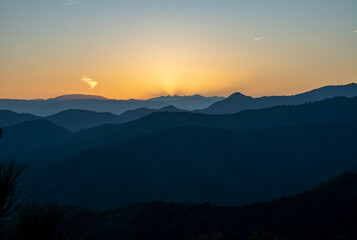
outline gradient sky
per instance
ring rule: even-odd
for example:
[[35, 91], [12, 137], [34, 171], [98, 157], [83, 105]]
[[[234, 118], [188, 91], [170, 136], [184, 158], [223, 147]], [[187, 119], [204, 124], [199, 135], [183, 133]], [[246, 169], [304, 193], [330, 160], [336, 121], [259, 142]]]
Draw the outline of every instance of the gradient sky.
[[72, 1], [58, 0], [0, 0], [0, 98], [47, 98], [59, 95], [77, 93], [101, 95], [110, 98], [124, 99], [133, 98], [144, 99], [161, 95], [175, 94], [186, 95], [198, 94], [227, 96], [236, 91], [253, 96], [292, 94], [331, 84], [344, 84], [357, 81], [357, 0], [351, 0], [156, 0], [76, 0]]

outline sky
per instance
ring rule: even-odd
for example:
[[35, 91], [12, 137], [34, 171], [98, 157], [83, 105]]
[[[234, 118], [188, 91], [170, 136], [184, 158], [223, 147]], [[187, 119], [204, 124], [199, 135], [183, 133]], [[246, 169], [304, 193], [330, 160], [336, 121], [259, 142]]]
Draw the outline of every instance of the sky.
[[90, 94], [119, 99], [144, 99], [164, 95], [185, 95], [228, 96], [235, 92], [257, 97], [267, 95], [290, 95], [327, 85], [336, 85], [357, 82], [357, 0], [130, 0], [0, 0], [0, 98], [17, 98], [24, 99], [47, 98], [65, 94]]

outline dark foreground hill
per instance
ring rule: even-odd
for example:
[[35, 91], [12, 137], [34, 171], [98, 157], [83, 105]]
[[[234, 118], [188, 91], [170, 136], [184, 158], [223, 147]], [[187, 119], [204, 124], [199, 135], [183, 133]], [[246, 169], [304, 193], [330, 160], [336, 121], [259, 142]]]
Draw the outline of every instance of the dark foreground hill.
[[227, 98], [221, 101], [214, 103], [209, 107], [202, 110], [197, 111], [197, 112], [209, 114], [221, 114], [236, 113], [243, 110], [250, 109], [260, 109], [274, 106], [285, 105], [292, 105], [303, 104], [309, 102], [320, 101], [324, 99], [336, 97], [341, 96], [349, 97], [353, 97], [357, 96], [357, 83], [351, 83], [351, 84], [336, 86], [326, 86], [321, 88], [295, 95], [289, 96], [270, 96], [255, 98], [248, 96], [242, 94], [238, 92], [233, 94]]
[[[273, 236], [281, 235], [279, 239], [294, 240], [321, 240], [346, 239], [350, 240], [357, 239], [357, 174], [345, 174], [332, 181], [323, 184], [309, 191], [269, 202], [257, 203], [242, 207], [222, 207], [210, 204], [197, 205], [186, 203], [181, 204], [160, 202], [146, 203], [139, 203], [102, 212], [95, 213], [84, 209], [69, 208], [60, 228], [60, 232], [66, 236], [70, 236], [74, 239], [93, 239], [109, 240], [113, 239], [132, 240], [185, 240], [190, 235], [208, 234], [218, 232], [223, 233], [223, 239], [229, 239], [248, 240], [253, 232], [259, 230], [269, 233]], [[231, 238], [233, 234], [237, 238]]]
[[86, 151], [72, 157], [49, 164], [36, 173], [29, 169], [26, 189], [29, 196], [42, 200], [50, 199], [62, 204], [77, 205], [94, 209], [103, 209], [141, 201], [149, 201], [158, 200], [199, 203], [209, 201], [216, 204], [229, 205], [237, 205], [266, 200], [271, 200], [284, 195], [300, 191], [313, 182], [318, 182], [325, 177], [343, 171], [357, 162], [357, 121], [341, 123], [333, 123], [280, 127], [243, 132], [237, 132], [230, 130], [189, 127], [177, 128], [141, 136], [111, 145]]

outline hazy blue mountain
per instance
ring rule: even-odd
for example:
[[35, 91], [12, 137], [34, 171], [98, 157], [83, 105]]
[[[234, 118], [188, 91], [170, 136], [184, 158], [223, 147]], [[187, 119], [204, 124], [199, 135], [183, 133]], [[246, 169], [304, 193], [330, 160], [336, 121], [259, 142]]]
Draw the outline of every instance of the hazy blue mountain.
[[[308, 191], [269, 202], [257, 203], [241, 207], [224, 207], [206, 203], [199, 205], [188, 203], [171, 203], [161, 202], [139, 203], [101, 212], [92, 212], [88, 210], [79, 208], [67, 208], [68, 213], [63, 220], [59, 230], [67, 236], [77, 236], [73, 239], [104, 240], [118, 239], [127, 240], [133, 239], [144, 240], [179, 240], [186, 239], [190, 235], [210, 234], [219, 232], [223, 234], [224, 239], [236, 239], [249, 240], [253, 232], [260, 230], [271, 235], [281, 237], [275, 239], [304, 240], [350, 239], [357, 239], [357, 210], [356, 206], [357, 198], [357, 174], [348, 173], [341, 176], [329, 182], [324, 183]], [[337, 235], [346, 237], [333, 238]], [[232, 238], [233, 233], [237, 238]]]
[[313, 103], [294, 106], [285, 106], [256, 110], [247, 110], [236, 114], [220, 115], [215, 115], [197, 114], [186, 112], [156, 112], [137, 120], [121, 124], [108, 124], [77, 132], [69, 140], [53, 149], [44, 149], [30, 155], [25, 152], [18, 152], [13, 156], [19, 159], [24, 159], [29, 160], [41, 158], [62, 158], [90, 148], [111, 144], [126, 139], [148, 133], [152, 133], [167, 129], [186, 126], [199, 126], [211, 128], [217, 128], [230, 129], [240, 131], [290, 125], [319, 123], [330, 122], [345, 122], [357, 119], [357, 98], [350, 98], [338, 97], [340, 98], [329, 99]]
[[189, 96], [176, 96], [178, 95], [170, 96], [163, 96], [155, 98], [150, 99], [148, 100], [162, 102], [176, 107], [180, 109], [190, 110], [201, 109], [205, 108], [218, 101], [225, 99], [224, 97], [216, 97], [218, 96], [210, 97], [206, 97], [199, 95], [195, 94], [197, 95]]
[[[30, 113], [39, 116], [46, 116], [55, 114], [65, 110], [76, 109], [100, 112], [109, 112], [118, 115], [130, 110], [134, 110], [139, 108], [158, 109], [171, 105], [187, 110], [197, 109], [206, 107], [217, 101], [221, 100], [223, 98], [215, 97], [205, 97], [197, 95], [193, 96], [177, 97], [166, 97], [143, 100], [137, 100], [133, 99], [127, 100], [119, 100], [107, 99], [101, 96], [89, 95], [74, 94], [72, 95], [65, 95], [45, 100], [44, 99], [28, 100], [6, 99], [0, 99], [0, 109], [9, 110], [20, 113]], [[174, 100], [169, 98], [174, 98]]]
[[118, 123], [118, 116], [114, 114], [110, 113], [102, 113], [91, 111], [86, 110], [71, 109], [44, 118], [54, 123], [59, 126], [63, 127], [72, 131], [78, 131], [82, 129], [86, 129], [104, 124], [111, 123]]
[[39, 116], [46, 116], [55, 114], [59, 112], [71, 109], [77, 109], [101, 112], [109, 112], [115, 114], [121, 114], [127, 111], [140, 108], [159, 109], [169, 105], [173, 106], [180, 109], [189, 110], [201, 109], [196, 111], [201, 113], [216, 114], [235, 113], [245, 109], [257, 109], [280, 105], [289, 105], [302, 104], [308, 102], [321, 100], [338, 96], [352, 97], [357, 96], [357, 84], [351, 83], [352, 84], [337, 86], [327, 86], [304, 93], [292, 96], [277, 96], [254, 98], [238, 93], [233, 94], [225, 100], [221, 97], [206, 97], [198, 95], [188, 96], [166, 96], [144, 100], [119, 100], [107, 99], [101, 96], [85, 95], [78, 94], [61, 96], [45, 100], [41, 99], [32, 100], [0, 99], [0, 109], [9, 110], [20, 113], [30, 113]]
[[7, 110], [0, 110], [0, 126], [1, 128], [13, 125], [19, 123], [38, 119], [40, 118], [36, 116], [31, 114], [21, 113], [17, 113]]
[[113, 100], [91, 99], [65, 99], [59, 98], [61, 99], [35, 100], [24, 100], [4, 99], [0, 99], [0, 109], [10, 110], [16, 112], [24, 112], [29, 113], [40, 116], [46, 116], [55, 114], [59, 112], [71, 109], [77, 109], [100, 112], [109, 112], [115, 114], [120, 114], [128, 110], [136, 109], [142, 107], [157, 109], [163, 108], [169, 104], [167, 104], [155, 101], [137, 100]]
[[154, 109], [142, 108], [131, 110], [125, 112], [120, 115], [116, 115], [111, 113], [105, 112], [97, 112], [85, 110], [75, 109], [71, 109], [67, 110], [51, 115], [47, 117], [40, 117], [30, 114], [17, 113], [7, 110], [0, 110], [0, 127], [5, 127], [13, 125], [18, 123], [23, 122], [29, 121], [37, 119], [43, 119], [51, 121], [57, 125], [65, 128], [72, 131], [77, 131], [111, 123], [116, 124], [123, 123], [135, 120], [148, 115], [155, 112], [188, 112], [185, 110], [178, 109], [173, 106], [167, 106], [160, 109]]
[[87, 129], [105, 124], [116, 124], [123, 123], [139, 119], [152, 113], [157, 112], [186, 112], [185, 110], [181, 110], [176, 108], [172, 106], [168, 106], [160, 109], [155, 109], [141, 108], [133, 110], [129, 110], [119, 115], [117, 115], [110, 113], [97, 112], [85, 110], [74, 109], [68, 110], [49, 116], [44, 118], [60, 126], [68, 129], [72, 131], [77, 131]]
[[86, 99], [105, 100], [109, 100], [108, 99], [102, 96], [94, 95], [75, 94], [69, 94], [71, 95], [63, 95], [53, 98], [47, 99], [50, 100], [54, 101], [63, 100], [69, 100]]
[[179, 109], [171, 105], [160, 109], [156, 109], [140, 108], [133, 110], [129, 110], [119, 115], [116, 123], [123, 123], [139, 119], [152, 113], [157, 112], [188, 112], [185, 110]]
[[2, 157], [10, 158], [19, 153], [24, 153], [25, 157], [29, 153], [36, 149], [41, 148], [55, 146], [59, 144], [63, 144], [73, 133], [68, 130], [58, 126], [47, 120], [39, 119], [40, 120], [35, 120], [21, 123], [7, 127], [3, 128], [3, 137], [0, 143], [0, 153]]
[[207, 201], [217, 204], [230, 205], [239, 205], [259, 201], [271, 200], [284, 195], [301, 191], [306, 184], [357, 161], [357, 120], [353, 122], [300, 125], [239, 132], [229, 130], [194, 127], [175, 128], [141, 136], [111, 145], [86, 151], [64, 160], [59, 160], [45, 167], [37, 174], [27, 173], [32, 176], [27, 182], [28, 194], [39, 199], [55, 200], [63, 204], [77, 205], [97, 209], [104, 209], [135, 202], [159, 200], [200, 203]]
[[233, 94], [227, 98], [221, 101], [215, 103], [205, 109], [196, 112], [211, 114], [221, 114], [236, 113], [243, 110], [250, 109], [258, 109], [282, 105], [291, 105], [302, 104], [307, 102], [311, 102], [318, 101], [329, 98], [337, 97], [338, 96], [353, 97], [357, 96], [357, 83], [351, 83], [351, 84], [335, 86], [327, 86], [307, 92], [295, 95], [289, 96], [272, 96], [256, 98], [246, 96], [238, 92]]
[[287, 126], [296, 124], [319, 123], [337, 121], [348, 121], [357, 119], [357, 98], [350, 99], [341, 97], [340, 98], [330, 99], [314, 103], [295, 106], [287, 106], [256, 110], [248, 110], [236, 114], [220, 115], [213, 115], [197, 114], [181, 112], [157, 112], [144, 117], [135, 121], [122, 124], [109, 124], [81, 131], [75, 134], [70, 142], [62, 148], [67, 151], [62, 153], [73, 153], [93, 147], [114, 143], [118, 141], [148, 133], [152, 133], [166, 129], [187, 126], [199, 126], [213, 128], [219, 128], [230, 129], [239, 131], [272, 127], [279, 126]]

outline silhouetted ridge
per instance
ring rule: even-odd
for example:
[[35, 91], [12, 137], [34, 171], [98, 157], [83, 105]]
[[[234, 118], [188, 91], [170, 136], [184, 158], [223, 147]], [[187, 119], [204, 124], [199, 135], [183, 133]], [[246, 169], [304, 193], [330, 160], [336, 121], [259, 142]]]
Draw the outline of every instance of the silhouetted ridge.
[[242, 95], [236, 99], [237, 94], [232, 94], [230, 98], [217, 97], [191, 96], [166, 96], [145, 100], [137, 100], [133, 99], [127, 100], [103, 99], [101, 96], [83, 95], [75, 95], [61, 96], [55, 99], [41, 100], [43, 99], [32, 100], [0, 99], [0, 109], [10, 110], [16, 112], [24, 112], [34, 114], [40, 116], [46, 116], [70, 109], [78, 109], [102, 112], [108, 112], [116, 114], [121, 114], [129, 110], [133, 110], [138, 108], [159, 109], [169, 105], [173, 105], [177, 108], [191, 111], [192, 109], [202, 113], [215, 114], [221, 114], [236, 113], [242, 110], [249, 109], [258, 109], [281, 105], [295, 105], [313, 101], [317, 101], [338, 96], [352, 97], [357, 96], [357, 84], [349, 84], [338, 86], [329, 86], [293, 96], [277, 96], [254, 98]]
[[171, 105], [175, 106], [176, 108], [188, 110], [192, 110], [205, 108], [211, 105], [211, 104], [224, 99], [224, 97], [215, 97], [217, 96], [211, 97], [207, 97], [196, 94], [197, 95], [189, 96], [176, 96], [178, 95], [170, 96], [163, 96], [155, 98], [149, 99], [151, 101], [158, 101]]
[[[224, 239], [230, 239], [233, 233], [239, 239], [248, 240], [254, 231], [261, 230], [275, 236], [281, 235], [281, 239], [296, 240], [357, 239], [357, 227], [356, 223], [357, 213], [356, 203], [357, 199], [357, 174], [348, 173], [303, 193], [268, 202], [254, 204], [242, 207], [222, 207], [206, 203], [198, 205], [187, 203], [182, 204], [161, 202], [138, 203], [98, 213], [91, 212], [84, 209], [72, 209], [66, 217], [61, 227], [61, 232], [69, 235], [73, 234], [80, 239], [112, 239], [165, 240], [169, 239], [176, 240], [186, 239], [190, 235], [210, 234], [216, 232], [222, 232]], [[332, 238], [336, 236], [342, 236], [339, 238]]]
[[[270, 200], [291, 193], [300, 191], [311, 182], [318, 182], [325, 176], [335, 172], [343, 171], [351, 165], [357, 163], [357, 142], [353, 140], [357, 134], [357, 120], [352, 122], [313, 124], [238, 132], [225, 129], [214, 129], [198, 127], [188, 127], [174, 128], [121, 141], [114, 144], [90, 150], [52, 164], [45, 168], [36, 176], [32, 174], [32, 181], [28, 181], [29, 193], [40, 199], [55, 199], [63, 204], [79, 205], [96, 209], [104, 209], [134, 202], [159, 200], [198, 203], [209, 201], [216, 204], [233, 205], [247, 204], [255, 201]], [[97, 179], [95, 187], [86, 188], [93, 179]]]
[[56, 125], [51, 122], [46, 120], [40, 119], [41, 120], [36, 120], [20, 123], [3, 129], [3, 138], [0, 142], [0, 146], [2, 157], [6, 157], [11, 158], [14, 154], [19, 153], [24, 153], [26, 156], [26, 151], [30, 152], [35, 149], [39, 148], [48, 147], [54, 146], [62, 144], [72, 136], [72, 132]]
[[51, 121], [56, 124], [72, 131], [77, 131], [109, 123], [119, 123], [118, 116], [110, 113], [100, 113], [92, 111], [75, 109], [71, 109], [46, 117], [46, 119]]
[[182, 111], [184, 110], [181, 110], [175, 107], [175, 106], [170, 105], [166, 107], [165, 107], [159, 110], [162, 111], [168, 111], [173, 112]]
[[207, 108], [202, 110], [196, 111], [198, 112], [212, 114], [221, 114], [236, 113], [243, 110], [250, 109], [258, 109], [282, 105], [292, 105], [303, 104], [308, 102], [319, 101], [324, 99], [337, 97], [342, 96], [349, 97], [353, 97], [357, 96], [357, 84], [353, 83], [347, 85], [331, 86], [327, 86], [300, 94], [289, 96], [267, 96], [258, 98], [254, 98], [246, 96], [240, 93], [234, 93], [229, 97], [221, 101], [216, 102]]
[[236, 114], [222, 115], [215, 115], [195, 114], [187, 112], [156, 112], [134, 121], [121, 124], [108, 124], [81, 131], [75, 134], [65, 145], [56, 147], [56, 149], [45, 149], [37, 154], [32, 153], [31, 155], [20, 152], [15, 156], [18, 159], [23, 158], [22, 153], [27, 159], [40, 158], [62, 158], [87, 149], [94, 147], [102, 146], [147, 133], [153, 133], [161, 130], [186, 126], [199, 126], [211, 128], [219, 128], [239, 131], [265, 128], [281, 126], [289, 126], [299, 124], [306, 124], [330, 122], [344, 122], [357, 119], [357, 98], [348, 99], [350, 98], [339, 97], [318, 102], [294, 106], [285, 106], [256, 110], [247, 110]]
[[233, 94], [228, 97], [230, 98], [239, 99], [243, 99], [252, 98], [250, 97], [245, 95], [239, 92], [235, 92], [237, 93], [233, 93]]
[[108, 99], [102, 96], [94, 95], [75, 94], [70, 94], [72, 95], [63, 95], [53, 98], [47, 99], [50, 100], [67, 100], [84, 99], [91, 99], [102, 100], [106, 100]]
[[17, 113], [7, 110], [0, 110], [0, 127], [6, 127], [23, 122], [34, 120], [40, 118], [36, 116], [31, 114], [23, 113]]

